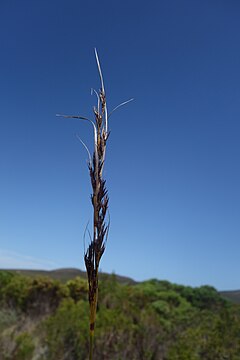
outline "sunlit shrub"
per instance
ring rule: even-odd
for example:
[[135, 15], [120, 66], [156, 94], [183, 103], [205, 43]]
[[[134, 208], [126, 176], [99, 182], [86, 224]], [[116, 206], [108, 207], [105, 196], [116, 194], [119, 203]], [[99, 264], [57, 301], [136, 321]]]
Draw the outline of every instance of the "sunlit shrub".
[[59, 305], [61, 301], [69, 296], [69, 291], [67, 287], [56, 280], [51, 279], [46, 277], [39, 277], [32, 280], [27, 292], [27, 295], [25, 299], [25, 310], [32, 315], [38, 315], [48, 313], [55, 310]]
[[11, 277], [10, 281], [7, 284], [2, 290], [3, 297], [3, 301], [7, 304], [6, 305], [12, 308], [23, 310], [25, 309], [26, 297], [27, 299], [29, 289], [31, 286], [31, 280], [30, 278], [18, 275], [14, 275], [16, 276]]
[[66, 285], [69, 291], [69, 296], [76, 302], [80, 300], [88, 300], [88, 285], [87, 280], [82, 279], [79, 277], [74, 278], [76, 279], [70, 280], [68, 281]]

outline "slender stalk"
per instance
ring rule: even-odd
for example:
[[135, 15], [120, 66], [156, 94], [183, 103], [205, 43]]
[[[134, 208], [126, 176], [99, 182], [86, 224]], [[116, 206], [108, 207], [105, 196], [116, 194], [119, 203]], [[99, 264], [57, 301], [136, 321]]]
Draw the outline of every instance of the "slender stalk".
[[84, 255], [84, 259], [87, 272], [89, 291], [89, 306], [90, 310], [89, 325], [89, 360], [93, 360], [94, 341], [94, 337], [98, 297], [98, 274], [100, 261], [105, 249], [109, 228], [109, 222], [105, 220], [108, 209], [108, 204], [109, 200], [108, 196], [108, 192], [106, 188], [106, 182], [103, 178], [103, 171], [105, 163], [106, 146], [109, 135], [108, 128], [108, 120], [110, 115], [118, 108], [126, 104], [133, 99], [124, 102], [115, 107], [112, 112], [108, 116], [105, 88], [99, 58], [95, 48], [95, 55], [100, 79], [101, 87], [99, 91], [93, 90], [97, 97], [97, 107], [93, 107], [94, 120], [91, 120], [85, 117], [76, 115], [63, 115], [57, 114], [57, 116], [62, 116], [66, 118], [72, 118], [90, 122], [93, 127], [94, 133], [94, 149], [92, 157], [86, 144], [77, 136], [77, 137], [85, 148], [87, 152], [89, 160], [88, 165], [92, 188], [92, 193], [91, 198], [93, 209], [93, 234], [89, 245]]
[[92, 195], [91, 197], [93, 209], [93, 237], [84, 256], [85, 264], [87, 270], [89, 289], [90, 320], [89, 335], [89, 360], [93, 359], [94, 336], [98, 296], [98, 271], [101, 258], [105, 250], [105, 246], [106, 242], [109, 225], [105, 220], [108, 207], [108, 194], [105, 185], [105, 181], [102, 176], [105, 162], [106, 143], [108, 138], [107, 123], [108, 125], [107, 113], [106, 98], [102, 74], [99, 59], [95, 49], [95, 54], [101, 82], [101, 88], [97, 94], [98, 102], [98, 106], [93, 109], [95, 117], [94, 128], [94, 151], [92, 160], [89, 164], [89, 170], [92, 188]]
[[94, 332], [90, 332], [89, 345], [89, 360], [92, 360], [93, 358], [94, 341]]
[[89, 360], [92, 360], [93, 358], [94, 341], [95, 323], [96, 318], [97, 302], [97, 295], [96, 293], [96, 297], [93, 302], [90, 303], [90, 321], [89, 338]]

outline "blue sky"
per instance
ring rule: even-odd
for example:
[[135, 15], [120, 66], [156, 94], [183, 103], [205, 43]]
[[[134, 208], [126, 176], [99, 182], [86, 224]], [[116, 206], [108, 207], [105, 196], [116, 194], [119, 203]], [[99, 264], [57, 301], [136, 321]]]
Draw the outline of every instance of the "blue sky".
[[239, 118], [240, 112], [240, 4], [236, 1], [183, 0], [155, 1], [100, 1], [55, 0], [30, 1], [3, 0], [0, 4], [0, 198], [0, 267], [40, 268], [75, 267], [83, 269], [83, 235], [86, 224], [91, 218], [90, 187], [86, 163], [86, 153], [74, 136], [76, 132], [91, 148], [92, 144], [92, 130], [86, 123], [55, 117], [55, 113], [69, 113], [90, 116], [95, 99], [90, 93], [90, 87], [100, 87], [93, 49], [97, 46], [103, 70], [109, 109], [132, 97], [136, 99], [112, 115], [105, 173], [110, 197], [111, 226], [107, 248], [101, 263], [101, 271], [114, 272], [141, 280], [151, 278], [167, 279], [172, 282], [195, 286], [210, 284], [219, 289], [239, 289], [240, 220]]

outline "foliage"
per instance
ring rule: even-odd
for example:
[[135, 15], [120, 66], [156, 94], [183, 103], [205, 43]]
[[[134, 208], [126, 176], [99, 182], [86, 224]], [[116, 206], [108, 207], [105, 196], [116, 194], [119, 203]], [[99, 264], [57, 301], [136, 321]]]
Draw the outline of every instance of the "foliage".
[[67, 297], [69, 294], [69, 289], [58, 281], [46, 277], [30, 278], [29, 277], [16, 274], [6, 273], [6, 276], [3, 271], [0, 274], [0, 283], [4, 284], [0, 287], [0, 298], [1, 302], [11, 308], [31, 313], [31, 315], [40, 315], [53, 310], [57, 308], [63, 298]]
[[34, 344], [32, 337], [26, 332], [22, 332], [16, 339], [16, 344], [17, 346], [15, 351], [15, 355], [14, 359], [17, 360], [31, 360], [34, 350], [35, 347]]
[[7, 282], [5, 286], [1, 288], [1, 298], [4, 303], [10, 308], [21, 309], [19, 310], [24, 310], [25, 306], [25, 302], [28, 294], [28, 292], [31, 282], [30, 278], [26, 278], [22, 276], [16, 275], [15, 276], [9, 277]]
[[87, 300], [88, 300], [88, 286], [86, 280], [79, 278], [81, 277], [75, 277], [77, 278], [68, 281], [67, 284], [66, 283], [69, 293], [70, 297], [76, 302], [82, 299]]
[[[138, 360], [240, 360], [240, 307], [224, 300], [214, 288], [207, 286], [196, 288], [186, 287], [155, 279], [132, 285], [122, 285], [117, 282], [116, 275], [108, 276], [100, 283], [99, 300], [96, 322], [95, 358], [101, 360], [123, 360], [127, 359]], [[85, 360], [88, 355], [88, 321], [89, 317], [87, 281], [81, 278], [74, 278], [63, 285], [49, 278], [29, 278], [25, 276], [0, 272], [0, 281], [2, 285], [0, 289], [1, 308], [0, 335], [0, 351], [3, 359], [70, 360]]]
[[69, 295], [69, 291], [67, 287], [63, 285], [57, 280], [52, 280], [46, 277], [40, 277], [32, 280], [28, 289], [26, 298], [25, 299], [25, 307], [27, 311], [34, 315], [44, 314], [52, 311], [56, 309], [59, 305], [61, 301]]
[[73, 360], [82, 359], [87, 350], [88, 326], [88, 306], [87, 302], [80, 301], [76, 303], [71, 299], [67, 299], [62, 302], [55, 314], [46, 321], [46, 342], [49, 350], [48, 355], [48, 360], [63, 359]]
[[14, 274], [8, 271], [5, 271], [1, 270], [0, 273], [0, 289], [1, 289], [7, 285], [11, 280], [14, 276]]

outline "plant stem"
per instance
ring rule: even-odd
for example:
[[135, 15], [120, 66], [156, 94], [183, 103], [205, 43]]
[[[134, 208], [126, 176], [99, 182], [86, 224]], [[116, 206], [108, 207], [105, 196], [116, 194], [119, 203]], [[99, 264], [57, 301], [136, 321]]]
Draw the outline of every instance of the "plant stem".
[[89, 360], [93, 360], [93, 356], [94, 340], [95, 323], [96, 319], [97, 304], [98, 296], [98, 288], [97, 288], [92, 300], [90, 303], [90, 319], [89, 338]]
[[90, 329], [90, 334], [89, 341], [90, 339], [89, 348], [89, 360], [93, 360], [93, 354], [94, 338], [94, 331], [91, 331]]

